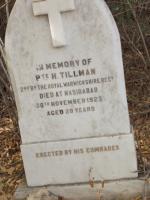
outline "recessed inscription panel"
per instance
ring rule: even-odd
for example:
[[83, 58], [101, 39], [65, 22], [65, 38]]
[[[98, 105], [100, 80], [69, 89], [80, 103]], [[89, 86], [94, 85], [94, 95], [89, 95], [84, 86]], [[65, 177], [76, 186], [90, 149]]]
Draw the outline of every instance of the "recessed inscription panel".
[[[137, 177], [136, 168], [135, 152], [134, 143], [132, 135], [125, 136], [121, 136], [87, 139], [69, 141], [53, 142], [40, 144], [22, 145], [22, 154], [24, 158], [24, 164], [27, 177], [28, 185], [30, 186], [34, 186], [51, 184], [53, 185], [58, 184], [81, 183], [86, 182], [90, 184], [96, 181], [103, 181], [115, 179], [132, 177]], [[128, 146], [128, 148], [125, 147]]]
[[[124, 134], [130, 134], [130, 129], [123, 71], [122, 59], [120, 41], [118, 31], [112, 17], [103, 1], [98, 4], [96, 0], [90, 1], [91, 0], [75, 1], [76, 10], [68, 14], [63, 12], [62, 18], [67, 42], [67, 46], [60, 48], [54, 48], [51, 43], [49, 24], [47, 16], [34, 17], [32, 7], [32, 1], [28, 0], [26, 4], [25, 1], [17, 1], [11, 19], [8, 26], [6, 38], [6, 47], [7, 55], [9, 59], [11, 76], [14, 76], [15, 97], [16, 95], [19, 117], [19, 121], [23, 143], [28, 143], [46, 141], [54, 141], [67, 139]], [[17, 32], [21, 34], [16, 37]], [[14, 24], [17, 19], [17, 26]]]

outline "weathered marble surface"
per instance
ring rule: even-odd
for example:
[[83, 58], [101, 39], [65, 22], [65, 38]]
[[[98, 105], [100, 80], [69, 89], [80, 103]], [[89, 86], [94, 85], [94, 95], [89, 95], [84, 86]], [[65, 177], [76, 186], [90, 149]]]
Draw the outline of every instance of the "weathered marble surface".
[[54, 187], [50, 186], [39, 188], [31, 188], [26, 186], [28, 185], [24, 184], [19, 186], [14, 196], [14, 200], [25, 200], [28, 196], [28, 198], [32, 198], [32, 200], [37, 200], [37, 197], [39, 200], [43, 200], [44, 195], [46, 196], [46, 200], [56, 200], [57, 196], [52, 195], [51, 191], [59, 196], [63, 195], [64, 199], [71, 200], [96, 200], [102, 198], [100, 199], [107, 200], [130, 200], [135, 199], [141, 196], [142, 197], [146, 199], [150, 199], [150, 184], [147, 184], [144, 180], [136, 179], [132, 179], [134, 180], [129, 180], [115, 181], [103, 184], [101, 183], [94, 184], [93, 188], [88, 184], [83, 185], [65, 186], [56, 186]]
[[[121, 51], [120, 38], [115, 22], [108, 8], [103, 0], [75, 0], [75, 4], [76, 10], [72, 12], [66, 12], [61, 15], [65, 32], [67, 46], [60, 48], [53, 48], [50, 34], [48, 16], [34, 16], [32, 7], [31, 0], [17, 0], [8, 23], [6, 35], [6, 49], [10, 74], [12, 78], [14, 90], [17, 102], [21, 135], [23, 144], [30, 143], [48, 141], [57, 141], [67, 139], [115, 135], [127, 133], [130, 134], [130, 128], [127, 104]], [[81, 82], [85, 80], [85, 84], [72, 87], [68, 86], [64, 87], [64, 83], [73, 81]], [[60, 103], [65, 100], [68, 104], [68, 100], [79, 99], [81, 100], [75, 104], [61, 106]], [[64, 66], [66, 61], [75, 61], [68, 67], [59, 67], [57, 63], [63, 62]], [[43, 104], [50, 104], [55, 101], [59, 102], [59, 106], [44, 106], [44, 108], [36, 108]], [[75, 89], [84, 90], [89, 90], [88, 95], [87, 93], [73, 95]], [[86, 84], [86, 81], [93, 80], [98, 79], [100, 83]], [[51, 69], [46, 69], [46, 64], [51, 64]], [[50, 88], [56, 83], [60, 85], [56, 88]], [[47, 115], [54, 111], [56, 115]], [[49, 85], [50, 89], [42, 89], [48, 87]], [[70, 91], [69, 95], [65, 94]], [[83, 73], [86, 75], [78, 75]], [[98, 101], [93, 103], [92, 101]]]

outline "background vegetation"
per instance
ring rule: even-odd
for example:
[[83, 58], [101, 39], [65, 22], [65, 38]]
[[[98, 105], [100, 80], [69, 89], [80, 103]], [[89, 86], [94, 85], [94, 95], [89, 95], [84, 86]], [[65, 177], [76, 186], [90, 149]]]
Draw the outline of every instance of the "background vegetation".
[[[149, 182], [150, 174], [150, 0], [106, 0], [114, 16], [119, 28], [122, 42], [123, 54], [126, 82], [128, 102], [131, 122], [133, 124], [137, 151], [139, 176], [145, 178], [145, 189], [142, 197], [137, 197], [136, 200], [141, 199], [146, 199], [146, 188]], [[12, 196], [18, 184], [24, 180], [24, 173], [21, 155], [20, 154], [20, 136], [19, 132], [16, 108], [14, 98], [7, 71], [7, 65], [5, 57], [4, 46], [3, 44], [8, 17], [15, 0], [0, 0], [0, 199], [12, 199]]]

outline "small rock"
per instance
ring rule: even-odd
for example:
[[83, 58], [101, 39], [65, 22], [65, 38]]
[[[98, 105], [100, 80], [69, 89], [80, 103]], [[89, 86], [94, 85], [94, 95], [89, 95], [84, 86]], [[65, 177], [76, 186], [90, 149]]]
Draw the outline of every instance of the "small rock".
[[27, 198], [27, 200], [54, 200], [59, 199], [57, 198], [53, 196], [51, 196], [53, 195], [49, 193], [48, 190], [44, 189], [41, 189], [37, 191], [30, 194]]

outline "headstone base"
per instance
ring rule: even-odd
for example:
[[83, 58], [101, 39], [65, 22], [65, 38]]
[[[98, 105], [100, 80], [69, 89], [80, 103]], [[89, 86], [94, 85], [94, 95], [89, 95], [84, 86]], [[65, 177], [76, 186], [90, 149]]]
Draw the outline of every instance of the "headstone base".
[[132, 133], [128, 134], [105, 137], [88, 138], [72, 140], [51, 142], [47, 142], [30, 144], [22, 144], [21, 149], [23, 158], [27, 181], [28, 185], [32, 187], [50, 185], [65, 185], [82, 183], [86, 183], [91, 180], [98, 181], [103, 181], [118, 180], [126, 178], [138, 178], [137, 167], [137, 163], [135, 145], [134, 138]]
[[146, 198], [146, 200], [150, 199], [150, 183], [143, 179], [131, 179], [129, 180], [119, 180], [103, 183], [92, 183], [79, 185], [61, 186], [56, 186], [34, 187], [28, 187], [25, 183], [19, 186], [14, 196], [14, 200], [55, 200], [59, 199], [74, 200], [126, 200], [140, 199], [140, 197], [145, 200]]

